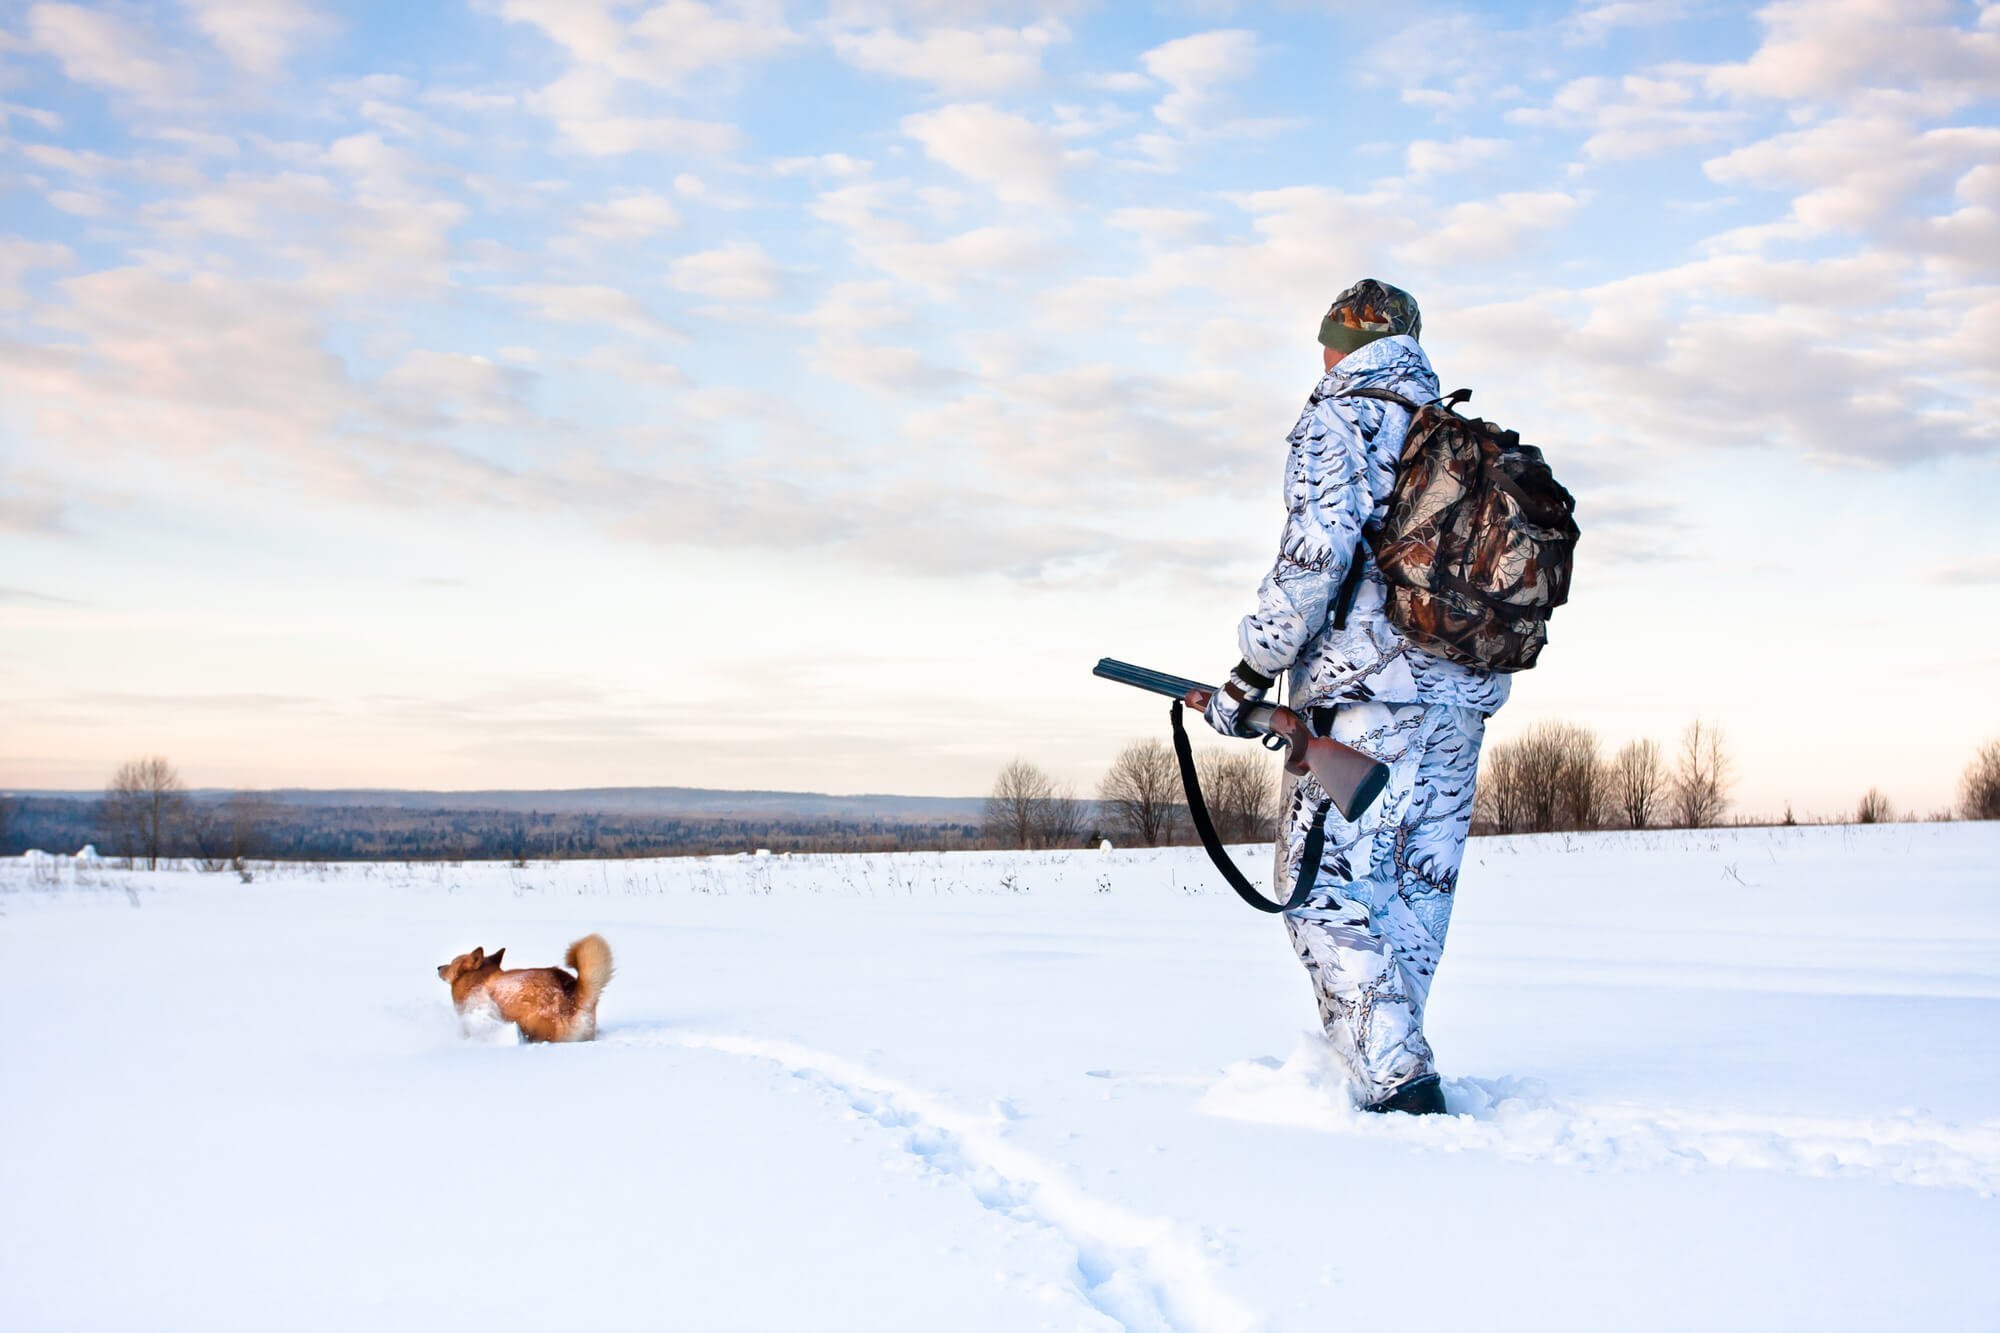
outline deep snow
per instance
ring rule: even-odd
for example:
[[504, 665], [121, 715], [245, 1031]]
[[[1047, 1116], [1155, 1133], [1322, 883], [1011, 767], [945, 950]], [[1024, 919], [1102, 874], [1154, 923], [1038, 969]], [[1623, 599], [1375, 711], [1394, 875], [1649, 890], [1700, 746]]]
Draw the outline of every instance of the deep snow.
[[[758, 858], [532, 865], [286, 867], [236, 877], [21, 859], [0, 867], [0, 1326], [11, 1329], [301, 1328], [893, 1329], [2000, 1328], [2000, 824], [1622, 834], [1473, 841], [1429, 1024], [1456, 1117], [1417, 1121], [1352, 1113], [1314, 1035], [1310, 993], [1279, 924], [1240, 907], [1193, 851]], [[531, 1047], [461, 1037], [434, 966], [475, 944], [507, 948], [511, 966], [551, 962], [587, 930], [605, 933], [618, 957], [595, 1045]]]

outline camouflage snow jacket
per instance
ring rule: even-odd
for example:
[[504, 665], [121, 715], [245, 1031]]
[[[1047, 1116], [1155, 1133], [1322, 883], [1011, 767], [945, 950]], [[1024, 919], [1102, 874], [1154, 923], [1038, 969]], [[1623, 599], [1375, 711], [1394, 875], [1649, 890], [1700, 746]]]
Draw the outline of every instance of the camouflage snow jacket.
[[[1358, 387], [1391, 389], [1421, 403], [1437, 398], [1440, 387], [1419, 344], [1405, 335], [1379, 339], [1348, 355], [1319, 381], [1290, 435], [1285, 491], [1288, 512], [1278, 559], [1258, 590], [1258, 608], [1239, 625], [1240, 650], [1245, 661], [1267, 676], [1290, 675], [1289, 700], [1298, 709], [1356, 700], [1462, 706], [1490, 715], [1506, 701], [1510, 677], [1436, 657], [1411, 645], [1383, 611], [1388, 589], [1361, 541], [1362, 527], [1383, 520], [1410, 415], [1405, 409], [1376, 399], [1340, 397]], [[1332, 628], [1333, 605], [1356, 553], [1365, 565], [1343, 628]]]

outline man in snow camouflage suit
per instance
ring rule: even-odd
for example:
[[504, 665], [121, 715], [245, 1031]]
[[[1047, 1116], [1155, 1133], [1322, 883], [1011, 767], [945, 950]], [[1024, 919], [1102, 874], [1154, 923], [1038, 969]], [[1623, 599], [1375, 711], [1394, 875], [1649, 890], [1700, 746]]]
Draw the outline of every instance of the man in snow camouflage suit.
[[[1418, 342], [1422, 322], [1415, 300], [1397, 288], [1366, 279], [1340, 294], [1320, 324], [1325, 372], [1290, 435], [1286, 480], [1287, 518], [1277, 562], [1259, 586], [1257, 609], [1239, 625], [1240, 662], [1206, 707], [1207, 722], [1225, 735], [1238, 735], [1239, 714], [1287, 676], [1289, 701], [1319, 735], [1329, 735], [1390, 765], [1388, 787], [1356, 824], [1328, 812], [1318, 885], [1305, 905], [1285, 916], [1294, 946], [1316, 989], [1322, 1024], [1369, 1110], [1428, 1113], [1446, 1110], [1421, 1018], [1443, 945], [1473, 805], [1477, 758], [1486, 719], [1508, 698], [1509, 677], [1423, 653], [1384, 614], [1387, 587], [1361, 539], [1363, 527], [1383, 519], [1411, 413], [1391, 402], [1345, 395], [1361, 387], [1391, 389], [1420, 404], [1439, 398], [1439, 384]], [[1295, 882], [1312, 816], [1328, 797], [1309, 776], [1288, 791], [1278, 852], [1283, 884]], [[1351, 561], [1363, 564], [1348, 588]]]

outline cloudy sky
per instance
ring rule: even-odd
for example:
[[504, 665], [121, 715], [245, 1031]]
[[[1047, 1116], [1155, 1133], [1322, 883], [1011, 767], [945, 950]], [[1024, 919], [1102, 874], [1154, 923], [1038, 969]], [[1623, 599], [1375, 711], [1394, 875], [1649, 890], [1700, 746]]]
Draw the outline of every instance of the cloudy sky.
[[656, 784], [973, 794], [1015, 753], [1089, 784], [1121, 741], [1163, 729], [1162, 709], [1086, 674], [1105, 653], [1211, 678], [1235, 661], [1234, 627], [1276, 546], [1284, 437], [1317, 373], [1316, 320], [1340, 286], [1372, 274], [1416, 292], [1440, 377], [1545, 449], [1581, 506], [1575, 598], [1492, 734], [1554, 716], [1668, 742], [1696, 715], [1723, 726], [1740, 767], [1739, 809], [1837, 812], [1877, 783], [1904, 809], [1943, 806], [1977, 743], [2000, 730], [2000, 4], [1917, 0], [1618, 0], [1461, 8], [1444, 2], [1027, 6], [935, 0], [834, 5], [475, 0], [470, 5], [190, 0], [169, 4], [0, 3], [0, 786], [96, 786], [123, 757], [164, 752], [197, 784], [467, 786]]

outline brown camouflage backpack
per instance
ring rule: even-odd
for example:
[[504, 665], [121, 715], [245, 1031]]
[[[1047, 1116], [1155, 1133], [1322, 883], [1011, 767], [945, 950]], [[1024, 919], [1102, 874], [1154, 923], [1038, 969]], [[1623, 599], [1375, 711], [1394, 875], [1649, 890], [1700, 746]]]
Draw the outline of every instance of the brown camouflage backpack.
[[1568, 596], [1573, 549], [1579, 537], [1571, 494], [1557, 482], [1539, 450], [1493, 423], [1458, 415], [1455, 405], [1470, 398], [1470, 390], [1458, 390], [1432, 404], [1419, 404], [1390, 390], [1356, 389], [1348, 394], [1395, 402], [1413, 413], [1383, 522], [1363, 534], [1389, 587], [1386, 614], [1416, 647], [1453, 661], [1504, 673], [1532, 668], [1547, 638], [1547, 619]]

